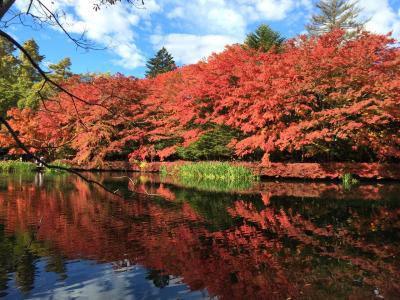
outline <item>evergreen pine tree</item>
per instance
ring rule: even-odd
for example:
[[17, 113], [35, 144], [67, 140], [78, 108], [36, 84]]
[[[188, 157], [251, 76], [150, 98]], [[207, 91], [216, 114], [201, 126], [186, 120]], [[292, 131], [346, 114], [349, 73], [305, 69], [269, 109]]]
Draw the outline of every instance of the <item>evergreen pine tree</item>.
[[248, 47], [254, 49], [259, 49], [265, 52], [269, 51], [274, 45], [279, 49], [284, 40], [279, 33], [271, 29], [268, 25], [263, 24], [258, 27], [254, 33], [248, 34], [244, 44]]
[[[57, 88], [49, 84], [44, 84], [44, 78], [42, 80], [34, 83], [26, 92], [22, 94], [17, 104], [20, 109], [27, 108], [38, 109], [42, 97], [45, 98], [49, 98], [58, 92]], [[71, 60], [67, 57], [55, 64], [51, 64], [47, 67], [51, 70], [51, 74], [48, 74], [49, 77], [55, 81], [59, 82], [66, 79], [70, 78], [73, 74], [70, 69], [71, 65]]]
[[14, 46], [10, 42], [0, 37], [0, 116], [5, 116], [7, 110], [15, 104], [18, 98], [18, 94], [13, 87], [17, 80], [18, 76], [18, 59], [12, 54], [15, 50]]
[[358, 31], [362, 29], [365, 22], [358, 22], [357, 19], [361, 10], [358, 6], [358, 0], [353, 1], [345, 0], [321, 0], [315, 6], [322, 12], [318, 15], [313, 15], [312, 19], [310, 24], [306, 26], [309, 33], [313, 35], [320, 35], [331, 31], [335, 29], [343, 29], [352, 32]]
[[65, 58], [55, 64], [51, 64], [48, 66], [52, 73], [53, 78], [58, 79], [66, 79], [72, 76], [73, 74], [71, 71], [71, 60], [69, 57], [65, 57]]
[[[19, 75], [21, 80], [27, 80], [32, 83], [40, 81], [42, 78], [38, 71], [33, 67], [31, 63], [26, 56], [21, 52], [19, 57], [20, 63], [20, 68]], [[44, 56], [39, 54], [39, 47], [35, 40], [31, 39], [28, 40], [22, 45], [29, 54], [32, 59], [38, 64], [42, 63]]]
[[[18, 74], [18, 79], [15, 85], [14, 84], [14, 88], [18, 93], [18, 101], [13, 105], [19, 105], [17, 106], [24, 109], [25, 105], [22, 105], [26, 100], [32, 94], [34, 85], [40, 82], [42, 78], [38, 71], [34, 68], [28, 58], [22, 51], [19, 55]], [[30, 57], [38, 64], [42, 63], [44, 56], [39, 54], [39, 47], [35, 40], [31, 39], [26, 41], [23, 45], [24, 49], [28, 52]]]
[[159, 74], [171, 71], [177, 68], [176, 67], [176, 66], [173, 58], [171, 54], [167, 51], [165, 47], [162, 47], [157, 53], [154, 58], [152, 58], [147, 62], [146, 67], [147, 67], [146, 76], [147, 77], [153, 78]]

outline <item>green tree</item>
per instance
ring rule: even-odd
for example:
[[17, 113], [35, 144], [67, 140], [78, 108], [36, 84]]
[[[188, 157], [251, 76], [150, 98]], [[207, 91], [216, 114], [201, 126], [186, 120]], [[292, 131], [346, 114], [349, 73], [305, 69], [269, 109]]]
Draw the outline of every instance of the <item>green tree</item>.
[[[24, 92], [18, 101], [18, 108], [22, 109], [25, 108], [38, 109], [41, 99], [48, 99], [57, 92], [57, 88], [51, 85], [45, 83], [44, 79], [39, 81], [32, 84], [29, 89]], [[71, 63], [70, 58], [66, 57], [56, 64], [51, 64], [47, 67], [52, 71], [49, 77], [57, 82], [60, 82], [69, 78], [74, 74], [70, 71]]]
[[331, 31], [335, 29], [342, 29], [346, 30], [350, 32], [356, 32], [362, 29], [365, 23], [366, 22], [359, 22], [357, 19], [361, 10], [358, 6], [358, 0], [354, 1], [342, 0], [321, 0], [315, 5], [320, 11], [320, 15], [312, 15], [311, 23], [306, 26], [309, 33], [313, 35], [320, 35]]
[[214, 126], [214, 128], [201, 136], [198, 140], [187, 147], [178, 147], [177, 150], [179, 157], [185, 160], [203, 160], [201, 159], [210, 160], [226, 160], [234, 156], [234, 151], [227, 146], [233, 138], [237, 138], [239, 133], [227, 126]]
[[63, 59], [56, 64], [51, 64], [49, 65], [49, 69], [52, 70], [54, 78], [61, 79], [66, 79], [70, 78], [73, 74], [71, 71], [71, 61], [69, 57], [67, 57]]
[[[20, 102], [25, 100], [32, 92], [32, 87], [42, 79], [38, 71], [34, 68], [29, 60], [24, 53], [20, 53], [18, 59], [18, 71], [17, 69], [18, 78], [14, 86], [14, 90], [18, 93], [18, 97], [17, 102], [11, 106], [20, 106]], [[42, 62], [44, 58], [39, 52], [39, 47], [36, 42], [32, 39], [25, 41], [23, 46], [27, 51], [33, 60], [38, 64]]]
[[[20, 62], [19, 67], [19, 74], [20, 80], [28, 81], [28, 82], [32, 83], [40, 81], [41, 77], [39, 73], [32, 65], [28, 58], [22, 53], [20, 53], [19, 58]], [[39, 47], [37, 43], [32, 39], [28, 39], [30, 40], [25, 41], [23, 45], [25, 49], [29, 54], [35, 63], [39, 64], [44, 60], [44, 56], [39, 54]]]
[[171, 54], [167, 51], [165, 47], [162, 47], [157, 53], [154, 58], [152, 58], [147, 62], [146, 67], [147, 67], [146, 76], [147, 77], [153, 78], [159, 74], [168, 72], [173, 70], [176, 69], [175, 61], [174, 60]]
[[14, 46], [10, 42], [0, 37], [0, 116], [4, 116], [9, 108], [15, 104], [18, 98], [18, 94], [14, 87], [18, 77], [17, 71], [18, 65], [18, 60], [13, 53], [15, 50]]
[[273, 30], [266, 24], [262, 24], [252, 33], [248, 34], [244, 43], [248, 47], [254, 49], [258, 49], [264, 52], [268, 52], [271, 48], [275, 46], [279, 49], [284, 41], [285, 39], [277, 32]]

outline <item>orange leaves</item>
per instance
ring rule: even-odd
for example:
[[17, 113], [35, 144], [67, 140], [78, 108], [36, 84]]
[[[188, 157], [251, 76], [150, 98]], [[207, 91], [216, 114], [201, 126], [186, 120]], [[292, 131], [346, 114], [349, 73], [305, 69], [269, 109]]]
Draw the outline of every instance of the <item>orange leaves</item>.
[[[78, 96], [87, 100], [89, 104], [71, 100], [68, 96], [62, 93], [46, 102], [46, 106], [29, 121], [18, 118], [18, 112], [12, 112], [13, 118], [21, 123], [21, 135], [24, 128], [34, 128], [53, 145], [58, 145], [70, 139], [77, 158], [85, 164], [95, 158], [103, 160], [111, 153], [124, 151], [133, 159], [164, 159], [175, 154], [175, 148], [189, 145], [210, 129], [209, 124], [227, 125], [240, 132], [242, 136], [230, 143], [238, 156], [244, 156], [261, 150], [264, 154], [263, 163], [268, 165], [271, 154], [279, 152], [287, 158], [292, 154], [293, 160], [305, 157], [314, 160], [373, 160], [388, 161], [400, 158], [399, 128], [400, 124], [400, 49], [392, 45], [393, 41], [390, 37], [365, 33], [350, 42], [343, 39], [343, 31], [335, 31], [320, 37], [308, 38], [303, 36], [285, 43], [284, 51], [263, 53], [246, 49], [238, 45], [228, 46], [224, 52], [212, 55], [207, 61], [183, 67], [150, 79], [136, 79], [120, 75], [89, 78], [72, 77], [64, 86]], [[348, 158], [349, 150], [362, 148], [365, 154]], [[29, 132], [25, 132], [26, 140], [34, 140]], [[4, 136], [0, 142], [5, 143]]]

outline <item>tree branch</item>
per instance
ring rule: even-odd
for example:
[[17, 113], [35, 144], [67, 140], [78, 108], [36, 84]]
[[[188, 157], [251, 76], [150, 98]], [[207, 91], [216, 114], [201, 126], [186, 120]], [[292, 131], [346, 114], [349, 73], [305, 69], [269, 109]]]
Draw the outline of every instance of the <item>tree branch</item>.
[[15, 0], [0, 0], [0, 21], [3, 17], [11, 7], [14, 4]]
[[110, 193], [121, 198], [123, 197], [115, 192], [110, 190], [107, 188], [102, 184], [97, 181], [89, 179], [84, 176], [77, 171], [73, 170], [73, 169], [60, 166], [54, 166], [47, 163], [29, 151], [29, 150], [25, 145], [19, 138], [18, 135], [13, 129], [10, 125], [7, 120], [0, 116], [0, 123], [4, 125], [7, 129], [18, 146], [20, 148], [28, 155], [28, 157], [39, 162], [49, 169], [53, 169], [65, 171], [72, 173], [76, 175], [85, 181], [100, 187]]

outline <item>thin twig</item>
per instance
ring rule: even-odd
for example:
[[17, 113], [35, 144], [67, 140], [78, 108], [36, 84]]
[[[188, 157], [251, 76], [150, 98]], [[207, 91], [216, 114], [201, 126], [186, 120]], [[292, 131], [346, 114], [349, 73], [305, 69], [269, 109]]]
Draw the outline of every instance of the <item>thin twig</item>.
[[[162, 196], [163, 195], [157, 194], [148, 193], [145, 187], [143, 187], [143, 188], [145, 192], [143, 193], [135, 191], [133, 192], [140, 194], [144, 194], [149, 196], [153, 196], [162, 197]], [[135, 186], [136, 186], [136, 184], [130, 177], [126, 176], [121, 176], [117, 177], [111, 177], [114, 178], [118, 179], [123, 178], [128, 178], [131, 183]]]

